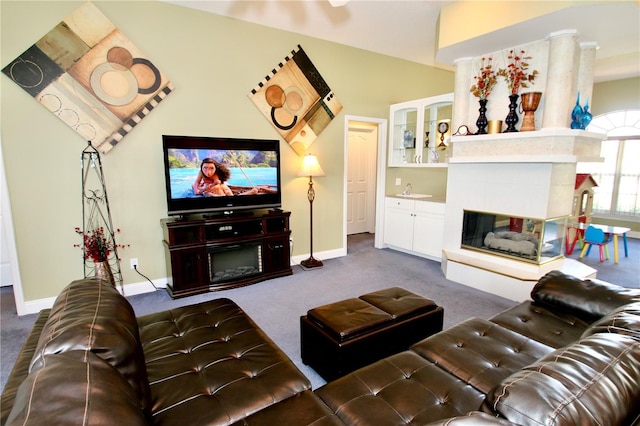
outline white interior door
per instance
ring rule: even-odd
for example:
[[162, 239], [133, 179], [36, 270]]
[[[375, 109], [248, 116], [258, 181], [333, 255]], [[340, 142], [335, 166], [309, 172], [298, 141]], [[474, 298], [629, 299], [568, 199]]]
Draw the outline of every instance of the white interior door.
[[0, 238], [2, 246], [2, 279], [3, 285], [8, 284], [13, 286], [13, 292], [17, 314], [22, 315], [27, 314], [24, 299], [18, 265], [17, 252], [15, 244], [15, 238], [12, 225], [13, 221], [11, 212], [10, 203], [4, 168], [4, 164], [0, 139], [0, 226]]
[[0, 223], [2, 223], [2, 229], [0, 229], [0, 286], [8, 286], [12, 285], [11, 272], [11, 266], [9, 261], [8, 250], [8, 245], [6, 242], [6, 233], [4, 230], [4, 222], [0, 216]]
[[8, 202], [8, 196], [4, 173], [4, 167], [1, 155], [0, 157], [0, 191], [2, 191], [2, 195], [0, 197], [0, 204], [2, 205], [0, 209], [0, 286], [9, 286], [13, 284], [12, 279], [11, 260], [10, 262], [7, 226], [9, 226], [7, 214], [5, 214], [6, 203]]
[[347, 182], [347, 213], [346, 217], [347, 229], [347, 235], [366, 232], [375, 233], [375, 204], [376, 182], [376, 164], [378, 137], [378, 125], [374, 123], [369, 123], [350, 121], [348, 125], [348, 136], [347, 141], [348, 147]]

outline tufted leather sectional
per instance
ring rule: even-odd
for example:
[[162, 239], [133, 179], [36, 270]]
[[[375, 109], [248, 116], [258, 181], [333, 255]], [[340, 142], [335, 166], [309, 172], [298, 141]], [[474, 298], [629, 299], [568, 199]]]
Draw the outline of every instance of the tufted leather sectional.
[[1, 424], [16, 425], [98, 424], [111, 425], [384, 425], [636, 425], [640, 425], [640, 292], [595, 280], [582, 280], [554, 271], [541, 278], [531, 292], [532, 298], [488, 320], [472, 318], [431, 336], [400, 352], [356, 370], [312, 392], [308, 379], [232, 300], [218, 299], [136, 318], [128, 302], [110, 284], [93, 280], [76, 280], [61, 292], [52, 309], [41, 312], [2, 393]]

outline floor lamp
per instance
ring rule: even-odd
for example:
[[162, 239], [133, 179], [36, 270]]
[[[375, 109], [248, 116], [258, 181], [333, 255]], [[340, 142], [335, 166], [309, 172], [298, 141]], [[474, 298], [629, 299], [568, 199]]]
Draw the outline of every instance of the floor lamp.
[[308, 154], [303, 158], [302, 166], [298, 174], [301, 177], [309, 176], [309, 185], [307, 195], [310, 207], [310, 257], [300, 262], [300, 265], [306, 268], [322, 267], [323, 265], [322, 261], [313, 257], [313, 202], [315, 198], [315, 192], [313, 186], [313, 177], [317, 177], [325, 175], [319, 164], [316, 155]]

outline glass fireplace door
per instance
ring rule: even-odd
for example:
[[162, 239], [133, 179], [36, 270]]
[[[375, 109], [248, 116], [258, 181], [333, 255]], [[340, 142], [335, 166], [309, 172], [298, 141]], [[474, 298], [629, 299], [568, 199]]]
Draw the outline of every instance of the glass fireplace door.
[[209, 280], [211, 284], [215, 284], [230, 281], [234, 281], [262, 273], [262, 247], [260, 242], [250, 242], [250, 243], [227, 245], [223, 246], [211, 247], [207, 250], [209, 269]]

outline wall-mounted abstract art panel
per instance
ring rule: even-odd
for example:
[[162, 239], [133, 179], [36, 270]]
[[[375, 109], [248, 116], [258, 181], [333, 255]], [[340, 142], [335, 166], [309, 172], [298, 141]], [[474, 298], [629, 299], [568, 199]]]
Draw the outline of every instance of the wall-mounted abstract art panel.
[[88, 2], [82, 5], [1, 71], [101, 152], [106, 154], [115, 146], [173, 90], [173, 86], [151, 61], [144, 56], [93, 4]]
[[252, 101], [281, 135], [285, 139], [298, 155], [303, 155], [321, 132], [326, 128], [331, 121], [342, 109], [341, 104], [302, 48], [299, 45], [297, 50], [291, 51], [291, 55], [287, 57], [250, 92], [249, 96]]

